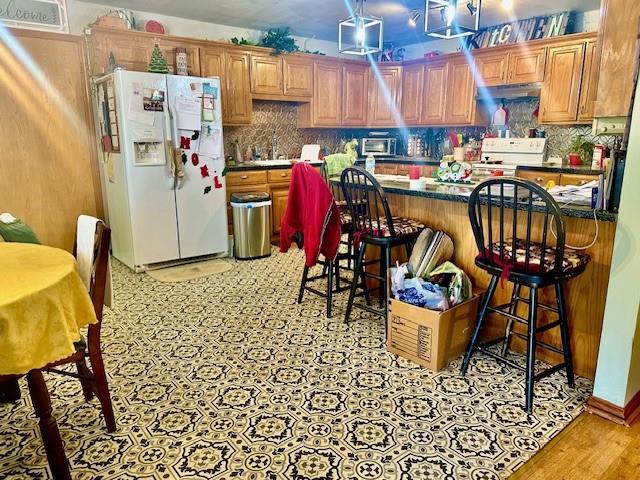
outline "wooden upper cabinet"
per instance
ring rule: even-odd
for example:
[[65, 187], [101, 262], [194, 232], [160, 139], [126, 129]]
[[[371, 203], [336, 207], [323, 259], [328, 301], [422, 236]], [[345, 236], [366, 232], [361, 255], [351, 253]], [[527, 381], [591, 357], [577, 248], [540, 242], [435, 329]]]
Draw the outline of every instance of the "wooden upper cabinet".
[[226, 90], [227, 96], [226, 107], [226, 111], [223, 111], [223, 123], [233, 125], [242, 125], [251, 123], [252, 109], [251, 84], [250, 75], [250, 54], [246, 52], [236, 51], [229, 51], [225, 53]]
[[492, 86], [503, 85], [507, 83], [507, 75], [509, 60], [508, 54], [502, 52], [500, 53], [486, 53], [480, 54], [475, 57], [475, 62], [478, 78], [488, 87]]
[[586, 43], [585, 50], [585, 57], [583, 69], [578, 112], [578, 122], [583, 123], [590, 123], [594, 117], [594, 107], [598, 78], [598, 71], [595, 62], [596, 41], [591, 41]]
[[[182, 47], [186, 49], [187, 57], [187, 64], [188, 74], [192, 76], [201, 76], [201, 70], [199, 54], [199, 47], [191, 46], [182, 42], [164, 40], [159, 42], [159, 45], [169, 68], [170, 73], [175, 73], [176, 69], [176, 62], [175, 47]], [[150, 59], [155, 43], [156, 42], [151, 42], [147, 49], [148, 58]], [[147, 65], [145, 65], [143, 71], [147, 71]]]
[[522, 84], [527, 83], [542, 82], [544, 78], [546, 58], [546, 48], [526, 48], [516, 47], [516, 50], [510, 53], [509, 60], [507, 84]]
[[369, 67], [366, 65], [354, 65], [348, 64], [343, 66], [342, 110], [342, 124], [352, 126], [365, 126], [367, 122]]
[[377, 65], [379, 75], [372, 70], [370, 75], [369, 96], [368, 124], [374, 126], [396, 126], [396, 112], [399, 112], [400, 106], [402, 68], [397, 66], [387, 66]]
[[313, 93], [313, 64], [311, 60], [306, 58], [300, 58], [295, 56], [285, 55], [283, 58], [283, 69], [284, 91], [284, 96], [290, 96], [311, 97]]
[[342, 65], [337, 62], [317, 62], [314, 66], [314, 89], [313, 104], [312, 108], [313, 112], [313, 124], [317, 126], [340, 126], [342, 117]]
[[549, 48], [544, 82], [541, 93], [540, 104], [540, 123], [571, 123], [577, 120], [578, 107], [584, 58], [585, 43], [581, 42], [577, 44], [563, 45]]
[[278, 56], [251, 54], [251, 92], [255, 94], [278, 95], [283, 95], [283, 64], [282, 57]]
[[638, 19], [640, 15], [640, 0], [602, 0], [600, 11], [600, 20], [598, 32], [598, 45], [596, 55], [596, 70], [598, 70], [597, 92], [594, 110], [594, 117], [627, 117], [629, 113], [638, 56]]
[[428, 125], [438, 125], [444, 123], [445, 103], [446, 95], [447, 77], [448, 71], [446, 61], [440, 63], [428, 64], [424, 67], [422, 100], [421, 117], [421, 124]]
[[475, 109], [475, 84], [472, 69], [465, 58], [450, 61], [448, 67], [448, 79], [446, 92], [446, 102], [444, 122], [448, 125], [456, 125], [473, 124]]
[[421, 113], [424, 71], [423, 65], [412, 65], [403, 68], [402, 77], [402, 94], [401, 111], [403, 119], [407, 125], [420, 125]]
[[100, 34], [95, 36], [95, 41], [102, 42], [102, 47], [106, 56], [103, 60], [104, 64], [100, 66], [101, 73], [106, 73], [109, 55], [112, 53], [117, 64], [131, 71], [147, 71], [147, 69], [153, 44], [150, 39], [147, 41], [136, 41], [139, 39], [134, 39], [129, 36], [109, 35], [104, 35]]

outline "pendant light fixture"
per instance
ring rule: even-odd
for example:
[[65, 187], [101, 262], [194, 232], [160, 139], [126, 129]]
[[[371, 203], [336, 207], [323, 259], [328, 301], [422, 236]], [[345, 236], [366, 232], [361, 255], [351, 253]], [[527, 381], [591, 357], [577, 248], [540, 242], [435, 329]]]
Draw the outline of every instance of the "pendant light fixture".
[[447, 39], [463, 37], [475, 34], [479, 29], [481, 8], [482, 0], [468, 0], [464, 1], [454, 0], [425, 0], [425, 34], [433, 37]]
[[355, 8], [351, 16], [339, 22], [339, 49], [340, 53], [359, 55], [363, 56], [383, 51], [383, 22], [382, 18], [377, 17], [365, 14], [364, 9], [365, 0], [356, 0], [355, 4]]

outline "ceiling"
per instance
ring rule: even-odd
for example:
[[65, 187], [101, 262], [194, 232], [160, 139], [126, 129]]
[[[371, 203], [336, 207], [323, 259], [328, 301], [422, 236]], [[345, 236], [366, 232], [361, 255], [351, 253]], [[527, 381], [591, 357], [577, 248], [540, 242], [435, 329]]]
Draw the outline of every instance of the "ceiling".
[[[84, 0], [88, 2], [128, 8], [134, 10], [185, 18], [250, 29], [263, 30], [273, 27], [290, 26], [294, 35], [336, 41], [338, 21], [348, 16], [354, 0], [192, 0], [185, 1], [164, 0]], [[423, 17], [421, 17], [416, 28], [409, 28], [407, 21], [411, 10], [416, 9], [424, 10], [424, 0], [367, 0], [366, 5], [366, 12], [384, 18], [384, 41], [392, 41], [399, 45], [417, 43], [430, 39], [421, 32], [424, 28]], [[514, 7], [510, 12], [502, 9], [500, 0], [483, 0], [481, 22], [483, 26], [494, 25], [516, 19], [520, 19], [568, 10], [583, 11], [598, 9], [601, 0], [513, 0]]]

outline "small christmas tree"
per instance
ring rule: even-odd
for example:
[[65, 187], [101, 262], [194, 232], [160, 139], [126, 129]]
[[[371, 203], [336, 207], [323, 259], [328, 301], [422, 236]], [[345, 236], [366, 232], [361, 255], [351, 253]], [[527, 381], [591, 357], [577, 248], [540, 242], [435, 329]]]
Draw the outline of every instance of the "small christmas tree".
[[156, 42], [153, 49], [149, 65], [148, 66], [148, 72], [155, 73], [160, 73], [165, 74], [169, 73], [169, 69], [166, 61], [159, 46], [158, 42]]

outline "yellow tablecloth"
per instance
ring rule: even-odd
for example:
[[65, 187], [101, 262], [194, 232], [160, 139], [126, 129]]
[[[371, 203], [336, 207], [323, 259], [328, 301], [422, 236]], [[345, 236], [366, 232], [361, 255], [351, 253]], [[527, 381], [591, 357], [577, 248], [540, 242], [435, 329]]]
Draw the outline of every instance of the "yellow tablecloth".
[[73, 343], [80, 339], [79, 328], [97, 322], [92, 304], [86, 288], [76, 270], [74, 257], [64, 250], [40, 245], [2, 242], [0, 246], [0, 374], [24, 374], [35, 368], [40, 368], [51, 362], [67, 357], [75, 351]]

